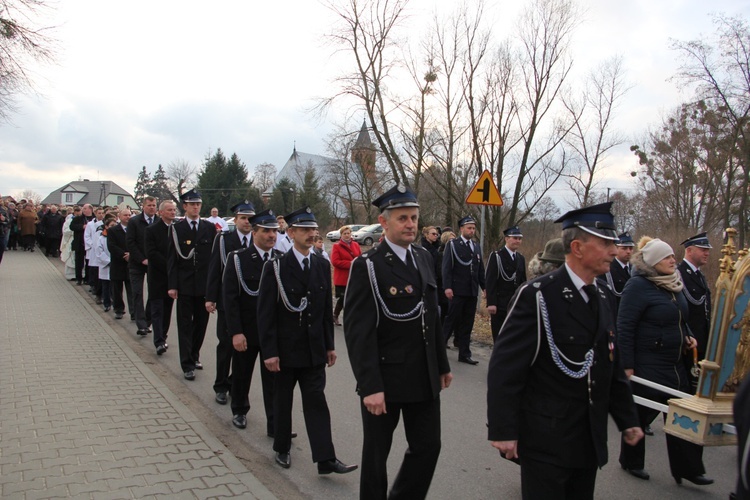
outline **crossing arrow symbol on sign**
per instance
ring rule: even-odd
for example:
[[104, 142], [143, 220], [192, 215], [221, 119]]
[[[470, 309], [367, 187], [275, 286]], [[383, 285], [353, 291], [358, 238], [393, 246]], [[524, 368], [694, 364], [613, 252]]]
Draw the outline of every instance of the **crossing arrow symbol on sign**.
[[496, 187], [489, 171], [485, 170], [470, 191], [465, 203], [469, 204], [498, 206], [503, 206], [503, 201]]

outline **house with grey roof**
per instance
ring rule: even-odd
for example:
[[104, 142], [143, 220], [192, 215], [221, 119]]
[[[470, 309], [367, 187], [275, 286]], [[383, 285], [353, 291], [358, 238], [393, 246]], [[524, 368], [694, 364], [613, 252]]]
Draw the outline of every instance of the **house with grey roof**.
[[53, 191], [46, 197], [42, 200], [42, 204], [75, 205], [82, 205], [87, 203], [97, 206], [128, 206], [132, 208], [138, 207], [137, 203], [132, 195], [113, 181], [92, 181], [85, 179], [71, 182]]

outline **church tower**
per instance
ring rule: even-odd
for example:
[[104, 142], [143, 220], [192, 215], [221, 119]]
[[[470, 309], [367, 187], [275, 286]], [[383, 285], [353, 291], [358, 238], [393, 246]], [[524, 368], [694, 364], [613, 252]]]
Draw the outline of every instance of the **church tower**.
[[372, 142], [366, 125], [366, 121], [364, 120], [357, 139], [351, 151], [351, 160], [352, 162], [360, 165], [363, 171], [368, 174], [374, 173], [376, 158], [376, 150]]

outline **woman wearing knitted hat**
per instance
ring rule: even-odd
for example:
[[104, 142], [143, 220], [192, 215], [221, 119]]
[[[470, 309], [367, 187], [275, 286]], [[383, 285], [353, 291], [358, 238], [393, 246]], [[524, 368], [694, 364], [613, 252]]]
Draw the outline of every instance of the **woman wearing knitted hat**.
[[[631, 259], [634, 269], [633, 276], [626, 284], [622, 294], [617, 323], [620, 357], [628, 377], [634, 374], [640, 377], [677, 390], [689, 392], [689, 383], [682, 359], [686, 351], [695, 347], [696, 343], [687, 326], [688, 304], [682, 292], [683, 285], [672, 248], [662, 240], [643, 237]], [[666, 434], [671, 474], [679, 485], [683, 478], [697, 485], [710, 485], [714, 481], [704, 476], [705, 470], [702, 460], [702, 447], [671, 435]], [[645, 452], [645, 439], [632, 446], [621, 444], [620, 461], [621, 467], [637, 478], [647, 480], [650, 475], [644, 470]], [[665, 404], [670, 397], [666, 394], [634, 383], [633, 394]], [[658, 415], [659, 411], [637, 405], [641, 426], [645, 427]]]

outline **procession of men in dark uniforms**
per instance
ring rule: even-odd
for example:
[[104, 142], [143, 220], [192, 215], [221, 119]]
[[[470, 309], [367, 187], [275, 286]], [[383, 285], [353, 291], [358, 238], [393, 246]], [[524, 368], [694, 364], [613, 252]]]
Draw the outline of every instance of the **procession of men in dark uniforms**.
[[[458, 236], [448, 241], [437, 269], [430, 252], [415, 244], [419, 225], [419, 202], [415, 193], [399, 184], [373, 201], [384, 229], [382, 242], [353, 261], [344, 302], [344, 336], [360, 402], [363, 436], [359, 498], [426, 498], [441, 450], [440, 393], [451, 385], [453, 377], [445, 346], [453, 335], [459, 362], [476, 365], [470, 342], [480, 293], [484, 290], [494, 346], [488, 368], [487, 411], [488, 439], [504, 458], [520, 462], [523, 498], [593, 498], [597, 469], [607, 462], [607, 419], [610, 414], [629, 445], [643, 438], [629, 384], [618, 358], [615, 323], [620, 296], [632, 272], [630, 260], [635, 244], [630, 232], [617, 233], [610, 202], [571, 211], [556, 221], [561, 224], [565, 262], [559, 269], [527, 282], [526, 260], [520, 251], [524, 235], [518, 225], [503, 230], [503, 246], [489, 254], [486, 264], [475, 236], [477, 222], [469, 215], [458, 220]], [[200, 217], [201, 193], [192, 189], [180, 198], [185, 217], [176, 222], [177, 204], [147, 198], [139, 216], [125, 210], [106, 238], [113, 261], [111, 278], [116, 284], [114, 306], [118, 320], [128, 311], [134, 317], [139, 337], [152, 333], [157, 356], [165, 355], [173, 303], [177, 303], [179, 358], [185, 380], [195, 380], [210, 312], [218, 312], [215, 401], [230, 408], [232, 425], [240, 430], [248, 427], [249, 393], [256, 362], [259, 368], [267, 435], [272, 438], [277, 465], [292, 468], [292, 406], [295, 387], [299, 386], [308, 440], [319, 474], [346, 474], [360, 467], [342, 462], [336, 454], [325, 392], [327, 371], [336, 365], [330, 263], [311, 249], [319, 227], [313, 211], [306, 206], [282, 217], [267, 209], [258, 214], [247, 200], [233, 205], [234, 229], [226, 232]], [[707, 264], [711, 247], [705, 232], [684, 240], [685, 256], [679, 267], [690, 309], [688, 324], [698, 343], [697, 360], [704, 357], [710, 322], [711, 295], [701, 268]], [[408, 448], [397, 476], [389, 483], [387, 463], [395, 430], [402, 416]], [[448, 316], [441, 322], [438, 293], [448, 298]], [[285, 222], [284, 251], [279, 251], [279, 221]], [[148, 302], [141, 293], [144, 271], [148, 278]]]

